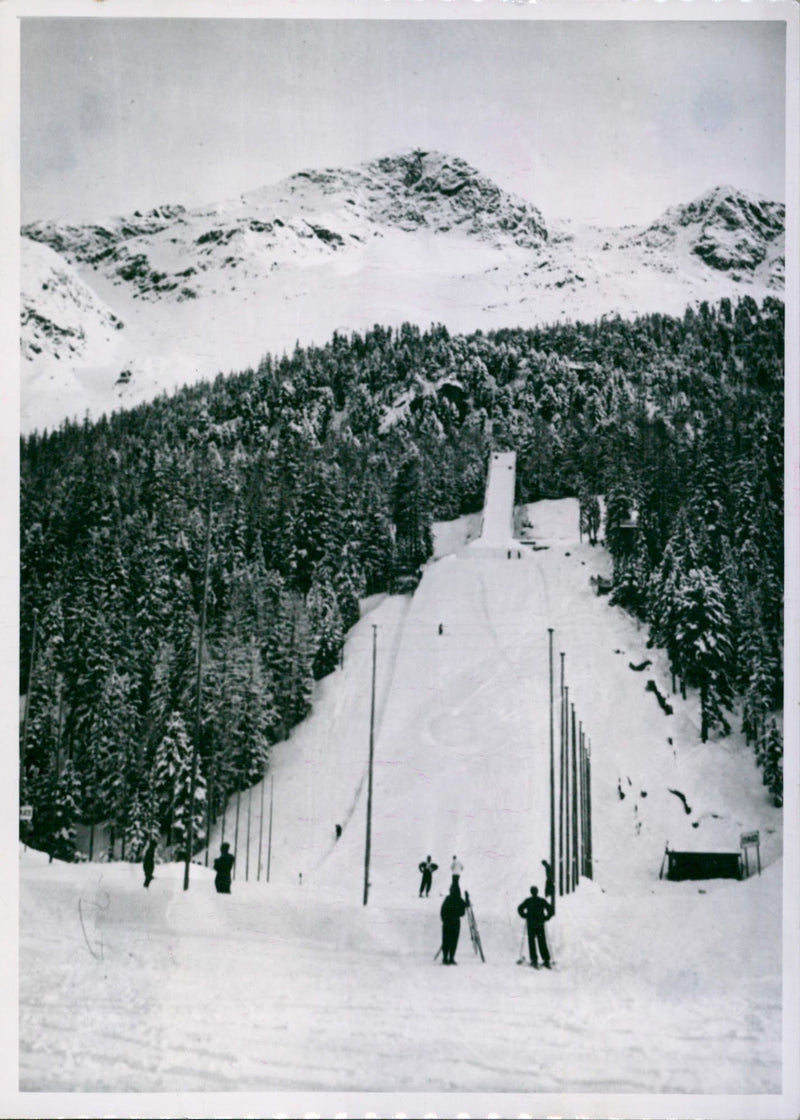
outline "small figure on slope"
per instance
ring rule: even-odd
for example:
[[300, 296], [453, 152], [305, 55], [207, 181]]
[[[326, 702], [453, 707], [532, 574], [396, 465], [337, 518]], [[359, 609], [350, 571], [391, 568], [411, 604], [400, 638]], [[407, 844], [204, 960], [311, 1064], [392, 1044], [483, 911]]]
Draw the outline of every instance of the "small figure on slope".
[[231, 889], [231, 875], [235, 857], [230, 854], [229, 850], [230, 846], [226, 841], [221, 844], [220, 855], [214, 860], [215, 880], [215, 886], [218, 893], [230, 893]]
[[452, 861], [450, 870], [452, 875], [451, 888], [454, 887], [460, 892], [459, 882], [460, 876], [463, 870], [463, 864], [458, 859], [456, 855], [454, 855]]
[[453, 965], [457, 963], [454, 958], [460, 934], [460, 921], [466, 910], [466, 905], [460, 894], [459, 887], [455, 883], [450, 886], [450, 892], [441, 906], [440, 913], [442, 924], [442, 960], [444, 965]]
[[419, 892], [419, 897], [428, 897], [432, 884], [432, 876], [439, 866], [432, 862], [429, 854], [426, 860], [419, 864], [419, 870], [422, 876]]
[[154, 877], [155, 857], [157, 842], [152, 839], [148, 844], [142, 861], [142, 865], [144, 874], [144, 887], [148, 888]]
[[547, 943], [545, 928], [545, 923], [553, 914], [553, 907], [544, 899], [538, 897], [538, 890], [535, 886], [531, 886], [529, 896], [518, 906], [518, 914], [526, 920], [530, 960], [531, 967], [538, 968], [537, 945], [545, 967], [550, 969], [550, 955]]

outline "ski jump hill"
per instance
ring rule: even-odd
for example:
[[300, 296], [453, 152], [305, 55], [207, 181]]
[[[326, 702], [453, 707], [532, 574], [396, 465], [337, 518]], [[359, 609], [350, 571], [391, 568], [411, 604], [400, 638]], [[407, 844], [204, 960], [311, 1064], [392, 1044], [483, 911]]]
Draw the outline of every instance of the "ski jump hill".
[[[737, 734], [701, 745], [697, 697], [670, 697], [675, 712], [667, 717], [645, 686], [650, 677], [669, 693], [668, 665], [630, 618], [594, 593], [589, 576], [611, 574], [608, 554], [579, 541], [576, 500], [538, 502], [519, 512], [520, 540], [513, 535], [515, 455], [497, 452], [490, 460], [484, 512], [435, 526], [435, 552], [413, 596], [374, 596], [347, 637], [343, 665], [318, 684], [312, 714], [272, 751], [267, 779], [229, 802], [224, 831], [237, 856], [232, 895], [217, 895], [202, 852], [186, 893], [181, 888], [182, 866], [161, 863], [147, 892], [138, 866], [128, 864], [50, 865], [41, 853], [21, 854], [20, 1085], [27, 1090], [347, 1090], [566, 1093], [777, 1093], [781, 1085], [781, 814], [769, 802], [750, 751]], [[515, 910], [532, 885], [545, 887], [541, 860], [549, 855], [549, 627], [553, 627], [556, 668], [564, 652], [566, 681], [592, 747], [593, 878], [559, 901], [547, 931], [556, 966], [552, 974], [517, 966], [524, 927]], [[760, 829], [763, 874], [741, 882], [671, 883], [658, 878], [664, 848], [734, 851], [744, 829]], [[464, 921], [454, 969], [433, 964], [441, 933], [439, 911], [454, 853], [464, 865], [460, 884], [471, 896], [487, 962], [474, 955]], [[368, 905], [363, 905], [373, 638], [376, 656], [372, 822]], [[438, 865], [429, 899], [420, 899], [418, 865], [429, 853]], [[220, 848], [222, 821], [210, 837], [211, 860]], [[540, 1097], [543, 1114], [564, 1110]], [[630, 671], [648, 658], [647, 672]]]

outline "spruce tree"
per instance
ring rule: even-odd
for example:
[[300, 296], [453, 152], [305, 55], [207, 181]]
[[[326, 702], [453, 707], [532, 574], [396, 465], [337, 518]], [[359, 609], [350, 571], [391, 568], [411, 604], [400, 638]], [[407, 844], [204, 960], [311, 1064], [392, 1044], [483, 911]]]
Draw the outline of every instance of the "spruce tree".
[[176, 821], [184, 822], [185, 810], [182, 799], [188, 800], [187, 787], [190, 772], [192, 750], [181, 713], [174, 711], [169, 716], [164, 734], [156, 749], [151, 772], [151, 786], [160, 825], [167, 835], [167, 844], [172, 845], [176, 838]]
[[76, 824], [80, 816], [81, 792], [80, 781], [72, 763], [69, 759], [64, 766], [56, 786], [52, 809], [51, 851], [54, 857], [66, 861], [74, 861], [76, 852]]
[[720, 727], [726, 735], [731, 729], [722, 709], [731, 707], [733, 699], [730, 677], [731, 646], [730, 641], [730, 620], [726, 610], [723, 592], [716, 578], [707, 567], [690, 569], [681, 590], [681, 600], [676, 640], [683, 647], [688, 683], [699, 687], [701, 706], [701, 740], [706, 742], [710, 728]]

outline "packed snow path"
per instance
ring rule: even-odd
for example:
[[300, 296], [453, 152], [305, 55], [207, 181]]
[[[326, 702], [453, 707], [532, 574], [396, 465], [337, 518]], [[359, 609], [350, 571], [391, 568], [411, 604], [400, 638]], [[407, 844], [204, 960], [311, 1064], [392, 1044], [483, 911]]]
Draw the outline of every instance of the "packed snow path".
[[[275, 796], [270, 885], [257, 870], [261, 787], [241, 798], [236, 879], [231, 897], [215, 895], [208, 870], [194, 866], [190, 892], [180, 890], [180, 869], [161, 865], [148, 893], [142, 890], [140, 868], [126, 865], [61, 866], [29, 852], [23, 861], [21, 935], [21, 1084], [27, 1089], [350, 1089], [560, 1092], [777, 1092], [781, 1082], [781, 815], [769, 802], [749, 750], [735, 737], [700, 745], [697, 700], [673, 698], [675, 715], [665, 716], [645, 688], [648, 676], [669, 692], [665, 661], [624, 614], [593, 594], [588, 576], [607, 571], [605, 553], [578, 543], [574, 501], [528, 507], [538, 552], [523, 546], [519, 560], [477, 542], [477, 517], [438, 529], [437, 555], [413, 597], [376, 600], [349, 636], [342, 668], [321, 683], [313, 715], [272, 753]], [[564, 649], [571, 693], [592, 742], [595, 880], [560, 902], [548, 932], [558, 968], [551, 975], [516, 965], [523, 928], [515, 909], [533, 882], [540, 886], [548, 833], [548, 626], [554, 626], [556, 655]], [[668, 883], [657, 879], [664, 846], [736, 850], [740, 829], [761, 829], [764, 875], [746, 882]], [[466, 866], [461, 881], [473, 898], [487, 960], [479, 963], [463, 922], [456, 969], [432, 964], [440, 938], [439, 907], [455, 852]], [[370, 905], [362, 906], [372, 624], [379, 627]], [[418, 864], [429, 852], [439, 865], [430, 899], [420, 901]], [[628, 668], [648, 658], [654, 663], [645, 674]], [[243, 827], [251, 817], [249, 869]], [[689, 813], [669, 789], [683, 792]]]

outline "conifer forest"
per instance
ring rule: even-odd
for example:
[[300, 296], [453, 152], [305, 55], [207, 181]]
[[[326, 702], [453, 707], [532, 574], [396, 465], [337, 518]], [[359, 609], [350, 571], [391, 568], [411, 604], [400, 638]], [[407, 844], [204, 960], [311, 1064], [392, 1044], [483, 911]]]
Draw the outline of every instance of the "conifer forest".
[[[682, 319], [658, 315], [453, 336], [442, 326], [381, 328], [294, 352], [94, 422], [72, 423], [21, 440], [21, 800], [34, 807], [30, 843], [65, 859], [76, 856], [76, 824], [109, 823], [127, 858], [139, 858], [152, 836], [184, 853], [192, 814], [194, 846], [199, 846], [228, 796], [255, 783], [268, 767], [270, 748], [310, 711], [314, 683], [335, 668], [363, 596], [407, 589], [432, 552], [432, 522], [481, 509], [489, 450], [516, 450], [518, 502], [578, 496], [582, 529], [593, 540], [604, 540], [615, 562], [610, 601], [642, 620], [652, 645], [667, 650], [675, 690], [697, 689], [701, 703], [703, 740], [740, 724], [758, 757], [763, 778], [777, 805], [782, 799], [783, 491], [783, 302], [746, 298], [687, 310]], [[196, 780], [191, 780], [192, 743], [200, 742]], [[204, 620], [203, 662], [198, 667], [199, 629]]]

